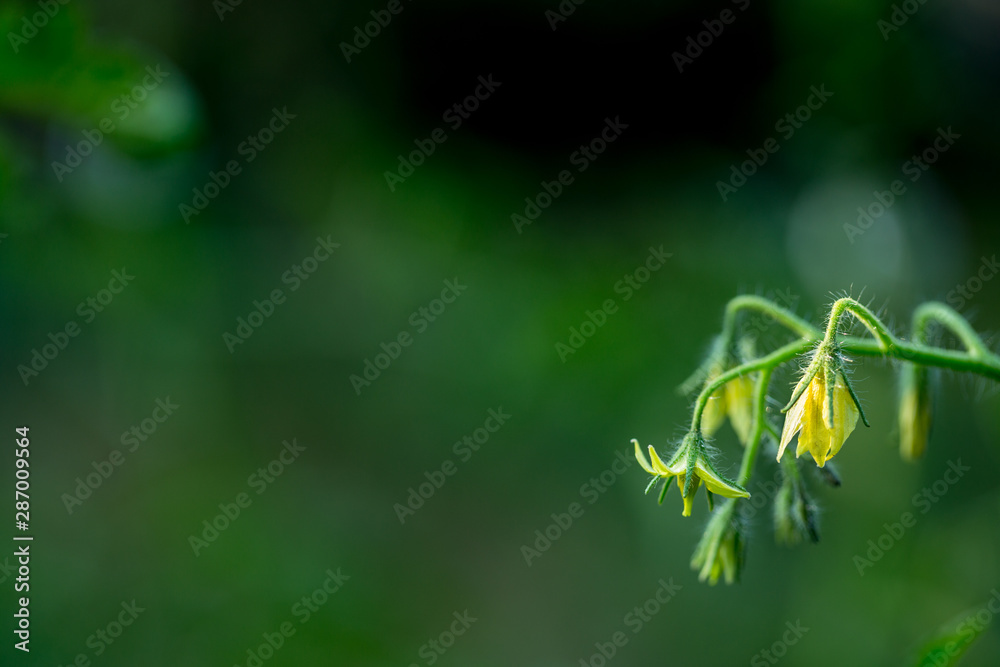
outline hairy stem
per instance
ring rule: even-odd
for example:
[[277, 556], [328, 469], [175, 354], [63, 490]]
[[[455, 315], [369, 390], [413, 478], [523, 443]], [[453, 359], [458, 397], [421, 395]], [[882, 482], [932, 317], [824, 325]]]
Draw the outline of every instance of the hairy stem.
[[[855, 355], [892, 358], [930, 366], [975, 373], [1000, 382], [1000, 357], [989, 351], [969, 324], [958, 313], [941, 303], [931, 302], [922, 305], [914, 312], [914, 343], [896, 338], [874, 313], [854, 299], [843, 297], [833, 304], [828, 324], [822, 339], [820, 331], [789, 311], [760, 297], [747, 295], [734, 298], [727, 304], [723, 332], [719, 342], [727, 350], [735, 327], [736, 314], [741, 310], [750, 309], [770, 314], [801, 337], [764, 356], [731, 368], [705, 383], [696, 400], [691, 425], [692, 430], [700, 431], [702, 414], [713, 393], [731, 380], [750, 372], [766, 369], [771, 370], [805, 352], [814, 344], [835, 345], [844, 352]], [[924, 344], [927, 325], [936, 322], [948, 328], [961, 340], [966, 350], [950, 350]], [[836, 335], [839, 322], [847, 312], [859, 320], [875, 338]]]
[[723, 340], [728, 343], [731, 339], [735, 328], [735, 322], [740, 310], [755, 310], [770, 316], [800, 337], [805, 338], [817, 338], [819, 334], [818, 330], [810, 324], [790, 311], [762, 297], [751, 295], [743, 295], [730, 300], [726, 307], [723, 325]]
[[915, 344], [926, 344], [927, 330], [930, 323], [936, 322], [948, 329], [955, 335], [970, 354], [976, 358], [985, 358], [990, 356], [990, 352], [986, 348], [977, 334], [961, 315], [949, 307], [939, 302], [929, 302], [921, 305], [914, 311], [912, 329], [912, 337]]
[[863, 356], [888, 357], [934, 367], [945, 368], [958, 371], [975, 373], [1000, 382], [1000, 357], [985, 350], [980, 356], [973, 356], [969, 353], [930, 346], [909, 343], [896, 339], [889, 351], [883, 350], [878, 342], [867, 339], [848, 337], [840, 341], [841, 351]]
[[803, 339], [818, 340], [822, 333], [806, 321], [788, 310], [762, 297], [751, 295], [742, 295], [734, 298], [727, 303], [724, 315], [722, 332], [713, 344], [713, 348], [707, 360], [678, 387], [681, 394], [689, 394], [695, 391], [705, 380], [715, 365], [724, 362], [732, 345], [737, 319], [741, 311], [749, 310], [756, 311], [771, 317], [775, 321], [780, 323]]
[[703, 388], [696, 401], [691, 427], [693, 431], [700, 432], [702, 414], [708, 401], [713, 393], [729, 381], [747, 373], [765, 369], [772, 370], [784, 362], [793, 358], [806, 351], [812, 344], [811, 340], [801, 339], [787, 344], [767, 355], [732, 368], [707, 382]]
[[872, 334], [881, 347], [883, 352], [889, 352], [896, 342], [893, 336], [875, 314], [866, 307], [853, 299], [845, 297], [837, 300], [832, 307], [824, 339], [824, 344], [832, 343], [835, 339], [839, 323], [845, 313], [849, 313], [861, 322]]

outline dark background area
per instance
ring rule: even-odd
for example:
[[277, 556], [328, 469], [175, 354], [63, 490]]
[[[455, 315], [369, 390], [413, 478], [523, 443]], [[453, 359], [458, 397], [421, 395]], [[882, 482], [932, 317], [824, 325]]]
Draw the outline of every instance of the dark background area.
[[[179, 3], [70, 2], [14, 48], [38, 3], [7, 2], [0, 15], [0, 345], [3, 349], [1, 495], [13, 486], [14, 427], [30, 425], [32, 456], [32, 652], [26, 657], [12, 648], [13, 581], [1, 572], [5, 664], [68, 665], [82, 652], [96, 665], [239, 665], [286, 621], [297, 630], [265, 664], [430, 665], [424, 647], [466, 609], [476, 621], [435, 664], [576, 666], [622, 629], [630, 640], [611, 660], [616, 665], [748, 664], [799, 621], [809, 631], [780, 659], [784, 665], [907, 664], [924, 640], [982, 608], [1000, 582], [997, 483], [1000, 431], [995, 387], [954, 373], [938, 375], [930, 450], [917, 465], [898, 459], [894, 364], [859, 359], [854, 377], [873, 428], [856, 430], [836, 459], [845, 484], [836, 490], [809, 478], [822, 510], [822, 542], [792, 549], [774, 545], [769, 504], [754, 517], [744, 581], [736, 586], [700, 584], [688, 561], [709, 513], [699, 497], [692, 518], [682, 518], [676, 494], [661, 507], [642, 493], [648, 477], [634, 464], [590, 505], [580, 488], [631, 451], [630, 437], [668, 453], [689, 423], [690, 402], [674, 390], [702, 360], [730, 297], [763, 293], [819, 325], [835, 295], [849, 293], [878, 308], [901, 336], [920, 301], [945, 300], [991, 341], [1000, 324], [991, 260], [997, 251], [996, 157], [1000, 10], [988, 2], [927, 3], [885, 40], [892, 3], [583, 3], [552, 31], [544, 4], [411, 1], [348, 63], [341, 48], [385, 3], [242, 3], [220, 17], [210, 1]], [[917, 523], [861, 577], [854, 561], [905, 511], [917, 513]], [[585, 512], [529, 567], [521, 550], [575, 501]], [[565, 362], [555, 348], [610, 297], [620, 308]], [[242, 492], [253, 502], [197, 556], [189, 540]], [[384, 175], [440, 126], [448, 138], [392, 191]], [[518, 229], [511, 219], [565, 168], [575, 179], [532, 223]], [[654, 595], [662, 578], [683, 587], [637, 634], [624, 624], [625, 615]], [[277, 288], [287, 297], [243, 343], [228, 347], [223, 337]], [[490, 74], [502, 85], [456, 130], [441, 117]], [[100, 656], [87, 640], [133, 599], [145, 610]], [[717, 186], [771, 136], [780, 148], [724, 201]], [[902, 166], [949, 127], [960, 136], [918, 180], [908, 181]], [[672, 257], [627, 302], [614, 286], [660, 246]], [[457, 470], [402, 524], [394, 508], [448, 460]], [[582, 173], [570, 156], [618, 117], [629, 127]], [[359, 394], [350, 380], [405, 330], [414, 340]], [[923, 515], [912, 500], [959, 459], [972, 469]], [[70, 513], [64, 498], [117, 448], [125, 461]], [[679, 73], [673, 57], [727, 8], [736, 17]], [[258, 494], [248, 479], [294, 439], [307, 449]], [[465, 461], [452, 448], [500, 407], [512, 417]], [[133, 452], [120, 439], [168, 397], [180, 406]], [[304, 624], [292, 609], [338, 569], [350, 577]], [[72, 320], [82, 329], [35, 377], [18, 371]], [[123, 268], [136, 278], [89, 321], [77, 309]], [[282, 276], [316, 249], [318, 237], [340, 245], [296, 290]], [[897, 178], [907, 190], [860, 235], [848, 226]], [[250, 163], [238, 147], [285, 108], [294, 117]], [[181, 211], [232, 159], [242, 169], [187, 223]], [[122, 120], [112, 106], [158, 65], [169, 74]], [[821, 86], [833, 94], [788, 138], [774, 127]], [[68, 174], [53, 169], [107, 117], [116, 127]], [[468, 288], [421, 331], [410, 317], [439, 297], [449, 279]], [[1000, 639], [992, 625], [962, 664], [995, 665]], [[734, 475], [742, 452], [728, 425], [716, 438], [725, 472]], [[796, 366], [789, 363], [772, 384], [775, 404], [787, 401]], [[750, 490], [778, 470], [765, 449]], [[763, 325], [764, 348], [786, 340], [780, 326]]]

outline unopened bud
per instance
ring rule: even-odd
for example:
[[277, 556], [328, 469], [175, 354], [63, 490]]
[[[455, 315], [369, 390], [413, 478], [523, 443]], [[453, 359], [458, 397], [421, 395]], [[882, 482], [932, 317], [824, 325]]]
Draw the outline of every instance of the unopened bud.
[[913, 461], [921, 457], [926, 450], [931, 426], [931, 405], [928, 372], [926, 367], [908, 363], [901, 371], [900, 380], [899, 426], [900, 434], [900, 453], [903, 460]]

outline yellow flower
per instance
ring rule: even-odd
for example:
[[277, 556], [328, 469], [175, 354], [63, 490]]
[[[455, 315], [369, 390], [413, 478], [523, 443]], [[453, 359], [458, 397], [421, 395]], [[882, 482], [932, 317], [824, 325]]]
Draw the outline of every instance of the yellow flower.
[[[731, 424], [741, 443], [745, 446], [749, 437], [753, 422], [752, 404], [753, 390], [753, 382], [749, 375], [741, 375], [713, 392], [702, 413], [702, 429], [706, 436], [713, 436], [728, 415]], [[709, 374], [708, 383], [720, 375], [722, 371], [718, 370]]]
[[[813, 375], [788, 411], [785, 419], [777, 459], [781, 459], [786, 447], [795, 434], [799, 433], [796, 458], [806, 451], [811, 453], [817, 465], [821, 467], [840, 450], [845, 440], [854, 429], [860, 412], [840, 372], [827, 373], [822, 368]], [[827, 390], [826, 375], [832, 375], [835, 379], [832, 392]], [[825, 419], [828, 415], [830, 423]]]
[[904, 368], [901, 374], [901, 394], [899, 412], [900, 444], [900, 454], [904, 460], [913, 461], [921, 457], [926, 449], [930, 431], [931, 419], [930, 398], [926, 368], [911, 364]]
[[731, 498], [749, 497], [749, 493], [740, 486], [720, 475], [708, 459], [704, 449], [704, 441], [697, 435], [689, 433], [668, 464], [662, 461], [652, 446], [648, 446], [649, 460], [643, 453], [638, 442], [633, 438], [636, 458], [645, 471], [654, 476], [651, 486], [660, 478], [664, 479], [664, 496], [672, 477], [676, 477], [683, 501], [683, 516], [690, 516], [693, 498], [703, 482], [709, 494], [709, 502], [712, 502], [711, 493]]

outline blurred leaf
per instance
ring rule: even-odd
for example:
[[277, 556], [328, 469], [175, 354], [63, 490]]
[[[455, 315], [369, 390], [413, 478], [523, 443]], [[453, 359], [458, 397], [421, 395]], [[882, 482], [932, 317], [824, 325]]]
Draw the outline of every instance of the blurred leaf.
[[0, 49], [0, 109], [95, 132], [104, 122], [105, 134], [118, 145], [134, 152], [156, 152], [174, 149], [193, 140], [200, 129], [201, 115], [196, 95], [179, 71], [163, 58], [118, 45], [94, 41], [89, 34], [83, 14], [72, 5], [62, 6], [50, 17], [33, 21], [29, 17], [44, 16], [35, 5], [14, 2], [0, 10], [0, 32], [7, 37], [9, 48]]
[[980, 624], [976, 619], [976, 614], [982, 610], [983, 606], [967, 610], [947, 624], [940, 630], [938, 635], [929, 641], [920, 649], [917, 659], [914, 663], [915, 667], [947, 667], [958, 664], [961, 658], [971, 646], [985, 631], [990, 623]]

